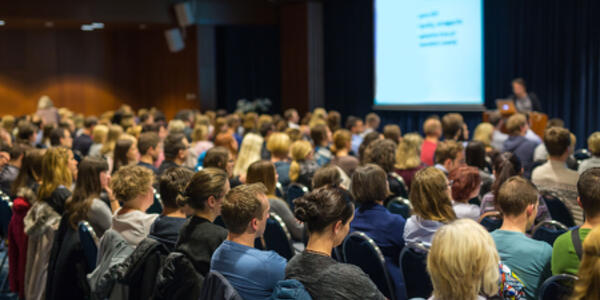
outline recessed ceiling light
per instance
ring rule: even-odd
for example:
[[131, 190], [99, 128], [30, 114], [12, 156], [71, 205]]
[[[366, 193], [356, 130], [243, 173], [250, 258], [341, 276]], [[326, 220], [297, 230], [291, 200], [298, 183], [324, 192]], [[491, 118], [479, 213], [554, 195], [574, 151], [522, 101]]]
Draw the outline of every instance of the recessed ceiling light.
[[4, 26], [6, 24], [4, 20], [0, 20], [0, 26]]
[[95, 29], [90, 25], [82, 25], [81, 28], [82, 31], [92, 31]]
[[92, 28], [95, 29], [103, 29], [104, 27], [104, 23], [98, 22], [95, 22], [91, 23]]

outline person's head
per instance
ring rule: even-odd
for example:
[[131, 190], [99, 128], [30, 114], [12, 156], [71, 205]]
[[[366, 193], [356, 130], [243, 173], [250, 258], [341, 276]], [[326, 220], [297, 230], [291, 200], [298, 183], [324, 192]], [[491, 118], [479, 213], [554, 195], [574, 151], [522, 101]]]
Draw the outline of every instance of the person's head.
[[289, 176], [291, 181], [294, 182], [297, 180], [300, 174], [300, 163], [312, 158], [313, 149], [311, 143], [304, 140], [300, 140], [293, 143], [290, 148], [290, 156], [292, 160], [290, 167]]
[[231, 235], [251, 235], [255, 237], [260, 237], [264, 232], [269, 214], [270, 205], [266, 193], [266, 187], [261, 183], [255, 183], [251, 184], [243, 184], [232, 189], [227, 193], [222, 205], [221, 211], [224, 222]]
[[452, 199], [456, 201], [466, 203], [471, 199], [476, 197], [479, 193], [480, 189], [481, 179], [478, 168], [466, 166], [462, 166], [457, 168], [456, 168], [449, 174], [448, 179], [450, 180], [451, 184]]
[[484, 147], [489, 147], [491, 146], [491, 142], [494, 129], [494, 127], [491, 123], [483, 122], [485, 123], [480, 123], [476, 128], [474, 132], [473, 139], [473, 141], [477, 141], [483, 143]]
[[115, 147], [117, 141], [123, 133], [123, 129], [121, 126], [117, 125], [111, 125], [109, 128], [107, 137], [105, 142], [101, 150], [101, 153], [105, 155], [113, 151]]
[[124, 165], [133, 164], [137, 161], [139, 154], [137, 147], [136, 139], [127, 135], [118, 140], [115, 147], [113, 157], [113, 173], [115, 172]]
[[50, 140], [51, 146], [55, 147], [60, 146], [71, 148], [72, 146], [73, 139], [72, 139], [70, 131], [61, 127], [60, 127], [53, 129], [50, 133]]
[[265, 160], [261, 160], [253, 163], [249, 166], [247, 173], [246, 182], [247, 184], [258, 183], [263, 183], [266, 188], [268, 196], [275, 196], [275, 192], [277, 180], [277, 175], [274, 164], [272, 162]]
[[276, 158], [283, 159], [288, 157], [289, 149], [291, 144], [291, 140], [287, 134], [280, 132], [276, 132], [271, 134], [268, 138], [266, 146], [268, 151], [270, 151], [272, 155]]
[[[477, 299], [479, 295], [494, 296], [498, 291], [498, 284], [500, 277], [498, 270], [499, 256], [494, 242], [490, 234], [480, 225], [469, 219], [460, 219], [439, 228], [433, 236], [432, 245], [427, 258], [427, 270], [430, 275], [433, 286], [433, 298], [438, 299]], [[456, 280], [460, 279], [459, 285]]]
[[487, 164], [486, 161], [486, 152], [484, 143], [477, 141], [473, 141], [468, 143], [465, 152], [465, 156], [466, 164], [470, 166], [476, 167], [481, 170], [485, 169]]
[[95, 125], [92, 131], [92, 137], [93, 143], [98, 144], [102, 144], [106, 141], [109, 129], [106, 125]]
[[346, 129], [350, 131], [353, 134], [359, 134], [363, 132], [364, 130], [364, 126], [363, 122], [360, 118], [353, 116], [349, 116], [346, 121]]
[[293, 108], [289, 108], [291, 109], [287, 109], [284, 113], [284, 118], [289, 122], [297, 124], [300, 120], [300, 118], [297, 110]]
[[183, 134], [178, 133], [176, 134], [169, 134], [165, 139], [163, 148], [165, 159], [166, 160], [172, 161], [178, 164], [182, 164], [185, 160], [187, 156], [187, 153], [189, 145], [187, 139]]
[[375, 164], [379, 166], [387, 173], [394, 171], [394, 166], [396, 162], [395, 158], [396, 148], [396, 144], [389, 140], [385, 139], [381, 139], [373, 142], [368, 146], [365, 152], [366, 159], [365, 162]]
[[546, 129], [552, 128], [553, 127], [557, 127], [564, 128], [564, 121], [561, 119], [557, 118], [553, 118], [549, 120], [548, 121], [546, 125]]
[[367, 149], [369, 145], [373, 143], [373, 142], [382, 138], [380, 133], [376, 131], [373, 131], [365, 135], [359, 147], [358, 152], [360, 153], [358, 153], [361, 163], [365, 163], [367, 155], [366, 154]]
[[384, 125], [383, 134], [384, 138], [392, 141], [396, 143], [397, 145], [400, 141], [402, 136], [401, 135], [401, 130], [399, 126], [394, 124], [390, 124], [385, 126]]
[[93, 116], [89, 116], [84, 119], [84, 123], [83, 124], [85, 129], [89, 131], [90, 133], [92, 132], [94, 127], [98, 124], [98, 120], [97, 117]]
[[143, 166], [131, 165], [121, 167], [112, 177], [110, 184], [113, 194], [118, 201], [122, 202], [124, 207], [145, 211], [153, 204], [153, 189], [152, 185], [154, 176], [154, 173], [149, 169]]
[[[11, 195], [18, 195], [21, 188], [27, 188], [31, 184], [40, 180], [42, 168], [42, 159], [44, 154], [44, 150], [38, 149], [31, 149], [27, 150], [23, 158], [20, 170], [11, 188]], [[30, 201], [34, 199], [28, 199]]]
[[220, 133], [216, 135], [214, 142], [214, 146], [218, 147], [219, 146], [226, 148], [230, 153], [231, 157], [236, 157], [238, 149], [238, 144], [236, 140], [231, 133]]
[[513, 176], [504, 182], [500, 188], [497, 199], [495, 199], [496, 204], [505, 219], [508, 218], [517, 218], [525, 214], [527, 219], [527, 228], [529, 228], [533, 223], [537, 214], [538, 199], [539, 195], [537, 190], [533, 184], [529, 181], [520, 176]]
[[570, 133], [567, 129], [556, 127], [552, 127], [545, 131], [543, 140], [547, 150], [550, 158], [561, 158], [566, 159], [569, 153], [569, 147], [571, 144], [571, 138]]
[[442, 130], [445, 140], [460, 140], [462, 133], [464, 120], [461, 114], [455, 113], [448, 113], [442, 117]]
[[311, 127], [310, 129], [310, 133], [311, 139], [312, 139], [315, 146], [327, 146], [331, 140], [332, 139], [331, 132], [327, 126], [328, 125], [322, 124], [315, 124], [317, 125]]
[[80, 162], [78, 169], [78, 175], [72, 196], [65, 202], [65, 211], [68, 216], [69, 214], [69, 221], [72, 228], [76, 228], [79, 222], [86, 219], [94, 198], [99, 198], [101, 192], [104, 185], [106, 185], [108, 181], [108, 164], [105, 160], [96, 158], [86, 157]]
[[522, 165], [520, 159], [514, 154], [510, 152], [507, 152], [496, 155], [493, 160], [493, 173], [495, 177], [495, 180], [491, 188], [493, 194], [495, 198], [497, 198], [499, 190], [503, 183], [509, 178], [515, 176], [521, 175], [523, 171]]
[[244, 136], [244, 138], [242, 142], [239, 153], [233, 169], [233, 175], [236, 176], [246, 175], [247, 170], [250, 164], [261, 159], [261, 152], [264, 140], [262, 136], [254, 133], [249, 133]]
[[440, 118], [429, 118], [424, 122], [423, 127], [423, 131], [426, 137], [440, 138], [442, 135], [442, 125], [439, 119]]
[[586, 219], [590, 219], [600, 215], [600, 168], [591, 168], [582, 173], [579, 178], [577, 184], [578, 195], [579, 195], [578, 201], [580, 205], [583, 209]]
[[177, 203], [181, 206], [186, 204], [198, 213], [203, 212], [208, 213], [214, 218], [220, 215], [225, 195], [227, 194], [230, 188], [229, 182], [227, 174], [223, 170], [215, 168], [204, 168], [192, 176], [188, 184], [184, 187], [183, 198]]
[[228, 178], [232, 176], [234, 161], [229, 152], [226, 148], [222, 147], [214, 147], [209, 149], [206, 154], [203, 161], [203, 168], [216, 168], [220, 169], [224, 171], [228, 174]]
[[600, 130], [596, 132], [592, 133], [589, 137], [587, 141], [589, 150], [593, 156], [600, 156]]
[[452, 140], [448, 140], [438, 144], [434, 153], [435, 159], [436, 164], [441, 164], [449, 173], [455, 168], [459, 167], [465, 164], [465, 160], [463, 151], [463, 147], [461, 143]]
[[173, 209], [177, 209], [184, 206], [185, 201], [183, 197], [186, 187], [194, 175], [192, 171], [182, 167], [175, 167], [166, 170], [159, 178], [159, 191], [162, 203], [165, 208]]
[[396, 158], [396, 163], [395, 167], [402, 170], [415, 168], [421, 166], [420, 151], [423, 140], [421, 136], [417, 133], [407, 133], [399, 144], [395, 152]]
[[579, 300], [590, 299], [600, 299], [600, 227], [597, 226], [591, 230], [583, 242], [582, 249], [583, 254], [577, 275], [579, 279], [575, 281], [574, 291], [571, 299]]
[[338, 111], [332, 110], [328, 112], [327, 117], [327, 124], [331, 132], [335, 132], [341, 128], [341, 115]]
[[23, 158], [25, 153], [31, 146], [26, 145], [22, 144], [15, 144], [9, 149], [10, 162], [18, 167], [20, 167]]
[[296, 218], [304, 223], [311, 237], [314, 235], [323, 235], [329, 237], [333, 242], [333, 246], [336, 247], [340, 245], [349, 232], [349, 226], [354, 216], [354, 205], [348, 195], [339, 187], [333, 187], [325, 186], [312, 191], [300, 198], [294, 200], [294, 214]]
[[27, 144], [33, 144], [35, 141], [35, 135], [37, 131], [37, 129], [34, 125], [29, 122], [22, 122], [18, 125], [17, 130], [17, 141]]
[[520, 98], [525, 97], [527, 94], [526, 84], [524, 79], [522, 78], [516, 78], [512, 80], [512, 88], [514, 95]]
[[386, 172], [380, 167], [374, 164], [367, 164], [357, 168], [352, 175], [352, 181], [350, 190], [353, 197], [360, 205], [361, 209], [376, 203], [381, 203], [390, 195]]
[[489, 123], [493, 126], [495, 130], [499, 130], [501, 126], [504, 122], [503, 123], [503, 118], [502, 114], [498, 111], [494, 111], [489, 114]]
[[71, 150], [61, 147], [54, 147], [47, 150], [42, 158], [41, 183], [38, 192], [38, 199], [43, 201], [50, 196], [55, 189], [61, 185], [67, 187], [67, 188], [71, 186], [74, 175], [73, 165], [76, 173], [77, 163], [74, 158]]
[[343, 129], [338, 129], [333, 135], [333, 143], [332, 150], [334, 153], [343, 150], [350, 150], [351, 140], [351, 133], [349, 130]]
[[447, 223], [457, 218], [452, 207], [449, 183], [442, 171], [434, 167], [428, 167], [418, 171], [415, 175], [411, 184], [409, 198], [415, 214], [423, 219]]
[[380, 122], [380, 118], [376, 113], [370, 112], [372, 113], [367, 114], [365, 118], [365, 125], [369, 128], [376, 131], [379, 127], [381, 120]]
[[506, 123], [506, 129], [511, 136], [524, 136], [528, 128], [528, 125], [526, 116], [522, 114], [518, 113], [509, 117]]
[[341, 176], [340, 171], [337, 166], [332, 164], [329, 164], [325, 166], [318, 169], [315, 173], [312, 179], [312, 190], [328, 185], [333, 187], [337, 187], [341, 184], [342, 180]]
[[4, 117], [3, 115], [1, 122], [0, 127], [7, 131], [7, 132], [11, 132], [15, 124], [15, 120], [14, 116], [10, 115], [5, 115]]
[[140, 134], [137, 145], [140, 155], [145, 156], [149, 156], [154, 162], [158, 158], [159, 154], [158, 146], [160, 141], [158, 134], [154, 132], [145, 132]]

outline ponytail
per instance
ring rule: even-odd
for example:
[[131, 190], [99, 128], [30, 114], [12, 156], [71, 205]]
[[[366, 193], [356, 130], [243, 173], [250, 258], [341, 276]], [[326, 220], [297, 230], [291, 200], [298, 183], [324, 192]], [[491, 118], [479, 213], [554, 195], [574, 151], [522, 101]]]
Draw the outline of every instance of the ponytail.
[[291, 163], [289, 173], [289, 175], [291, 182], [295, 182], [298, 179], [300, 171], [300, 166], [298, 162], [299, 161], [293, 160]]
[[497, 199], [498, 193], [502, 184], [509, 178], [513, 176], [520, 175], [522, 166], [519, 159], [516, 155], [506, 152], [508, 153], [503, 153], [497, 156], [494, 161], [495, 180], [491, 188], [493, 194], [495, 199]]

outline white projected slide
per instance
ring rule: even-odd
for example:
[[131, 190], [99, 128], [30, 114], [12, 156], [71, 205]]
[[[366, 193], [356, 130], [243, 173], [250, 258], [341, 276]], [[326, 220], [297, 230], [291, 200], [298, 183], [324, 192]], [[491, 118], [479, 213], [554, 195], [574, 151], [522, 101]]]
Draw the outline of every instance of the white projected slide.
[[375, 105], [384, 106], [402, 106], [479, 105], [483, 105], [483, 69], [482, 0], [375, 0]]

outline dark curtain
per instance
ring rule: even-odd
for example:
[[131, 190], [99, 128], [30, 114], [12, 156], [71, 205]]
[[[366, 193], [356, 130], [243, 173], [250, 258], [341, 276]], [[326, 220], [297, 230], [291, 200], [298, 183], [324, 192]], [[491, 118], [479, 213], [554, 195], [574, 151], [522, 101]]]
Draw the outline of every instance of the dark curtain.
[[235, 110], [237, 101], [241, 99], [252, 101], [256, 98], [269, 98], [272, 102], [271, 112], [279, 112], [281, 103], [281, 69], [279, 29], [277, 25], [255, 25], [251, 26], [224, 26], [217, 28], [216, 34], [217, 44], [217, 78], [218, 108], [225, 109], [231, 112]]
[[[541, 100], [543, 109], [549, 116], [563, 119], [567, 127], [577, 135], [579, 148], [585, 144], [585, 139], [592, 132], [600, 129], [600, 19], [596, 16], [600, 9], [600, 1], [590, 0], [573, 1], [555, 0], [485, 0], [484, 13], [485, 100], [488, 108], [495, 108], [495, 99], [507, 97], [511, 92], [510, 81], [516, 77], [523, 77], [527, 82], [528, 90], [536, 93]], [[372, 110], [373, 96], [373, 17], [372, 0], [324, 0], [325, 79], [326, 108], [338, 110], [345, 116], [350, 115], [363, 116]], [[404, 132], [420, 131], [422, 122], [432, 112], [377, 111], [382, 117], [383, 123], [398, 123]], [[481, 118], [481, 113], [463, 113], [472, 131]]]

